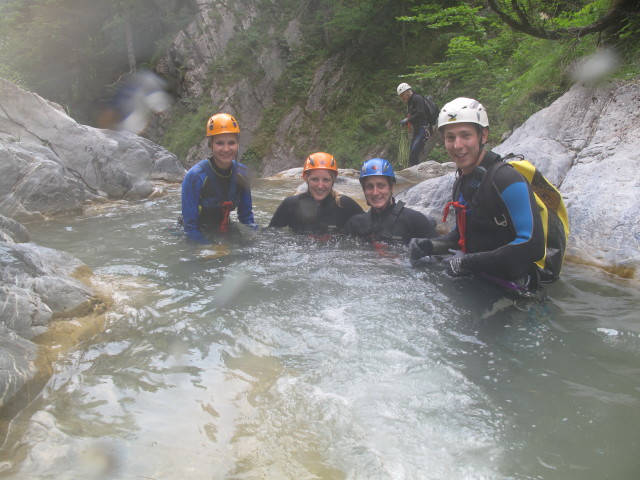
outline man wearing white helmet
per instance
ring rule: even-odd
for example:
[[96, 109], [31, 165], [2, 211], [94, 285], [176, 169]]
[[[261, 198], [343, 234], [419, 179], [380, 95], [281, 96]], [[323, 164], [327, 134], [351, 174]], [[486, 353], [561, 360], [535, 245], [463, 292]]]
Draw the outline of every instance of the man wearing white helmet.
[[[489, 123], [486, 111], [478, 101], [460, 96], [443, 107], [438, 118], [438, 128], [443, 137], [447, 153], [458, 168], [451, 201], [445, 207], [445, 216], [452, 205], [456, 211], [456, 226], [448, 235], [432, 239], [412, 239], [410, 243], [410, 254], [413, 259], [431, 255], [443, 255], [454, 249], [456, 253], [445, 258], [448, 271], [454, 276], [479, 274], [501, 285], [518, 290], [532, 290], [537, 288], [537, 269], [535, 262], [545, 255], [545, 242], [541, 217], [529, 183], [514, 168], [497, 168], [502, 162], [501, 156], [485, 149], [489, 131]], [[482, 184], [485, 177], [492, 185]]]
[[432, 134], [432, 127], [429, 123], [425, 100], [421, 95], [413, 92], [411, 86], [406, 83], [400, 83], [397, 88], [397, 94], [407, 105], [407, 116], [400, 121], [400, 125], [411, 125], [413, 130], [413, 134], [410, 147], [409, 166], [418, 165], [421, 152], [423, 151], [425, 139]]

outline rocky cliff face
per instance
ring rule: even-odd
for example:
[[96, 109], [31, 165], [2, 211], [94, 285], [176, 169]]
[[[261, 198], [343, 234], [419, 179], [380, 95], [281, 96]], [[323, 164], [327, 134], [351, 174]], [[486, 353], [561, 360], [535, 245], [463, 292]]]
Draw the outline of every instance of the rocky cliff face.
[[[171, 79], [178, 86], [178, 95], [211, 105], [211, 113], [226, 112], [235, 115], [240, 122], [242, 131], [240, 149], [241, 155], [251, 143], [266, 110], [272, 106], [277, 83], [285, 73], [291, 54], [300, 41], [300, 22], [296, 12], [289, 17], [279, 18], [280, 27], [271, 27], [263, 29], [256, 25], [262, 12], [247, 2], [224, 2], [220, 0], [200, 0], [199, 13], [191, 24], [177, 36], [166, 55], [159, 62], [156, 71], [164, 77]], [[324, 106], [329, 95], [336, 95], [335, 85], [343, 80], [345, 58], [332, 57], [320, 64], [313, 73], [311, 92], [305, 106], [293, 106], [277, 127], [270, 153], [263, 159], [264, 175], [268, 176], [286, 169], [299, 166], [303, 160], [296, 152], [313, 144], [316, 132], [312, 125], [322, 123]], [[213, 64], [224, 55], [227, 49], [232, 53], [237, 46], [238, 35], [251, 29], [261, 34], [261, 50], [255, 53], [257, 60], [252, 73], [235, 80], [231, 86], [223, 84], [211, 71]], [[204, 140], [192, 149], [183, 163], [188, 167], [209, 154]], [[342, 82], [340, 90], [347, 91], [349, 86]], [[287, 15], [270, 11], [271, 15]], [[220, 72], [222, 77], [227, 72]]]

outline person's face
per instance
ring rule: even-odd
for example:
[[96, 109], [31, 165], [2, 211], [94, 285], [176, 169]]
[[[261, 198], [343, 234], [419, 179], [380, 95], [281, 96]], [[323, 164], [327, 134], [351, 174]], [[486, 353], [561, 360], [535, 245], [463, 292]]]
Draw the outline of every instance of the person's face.
[[213, 154], [215, 164], [220, 168], [225, 169], [230, 167], [238, 152], [238, 147], [239, 147], [237, 135], [234, 133], [222, 133], [212, 137], [211, 143], [211, 147]]
[[305, 179], [307, 183], [309, 192], [316, 201], [321, 201], [329, 195], [333, 187], [335, 177], [329, 170], [323, 169], [315, 169], [308, 171], [305, 175]]
[[444, 127], [444, 144], [448, 154], [451, 159], [462, 172], [464, 174], [471, 173], [475, 167], [480, 161], [478, 157], [480, 153], [480, 143], [485, 144], [489, 133], [487, 128], [482, 128], [482, 138], [479, 137], [477, 126], [472, 123], [457, 123], [459, 124], [448, 125]]
[[381, 210], [388, 206], [393, 193], [393, 188], [385, 176], [371, 176], [364, 179], [363, 185], [364, 195], [367, 202], [373, 208], [377, 210]]
[[401, 99], [406, 103], [408, 102], [412, 94], [412, 90], [408, 90], [400, 94]]

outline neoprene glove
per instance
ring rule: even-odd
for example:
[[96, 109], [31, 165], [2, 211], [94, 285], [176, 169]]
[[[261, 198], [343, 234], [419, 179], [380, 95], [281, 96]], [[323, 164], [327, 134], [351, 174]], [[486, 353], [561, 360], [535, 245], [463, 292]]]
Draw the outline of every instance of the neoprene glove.
[[450, 250], [453, 254], [443, 259], [448, 272], [451, 276], [455, 277], [459, 277], [471, 274], [471, 272], [464, 267], [464, 261], [465, 253], [459, 250]]
[[402, 125], [406, 125], [408, 123], [408, 119], [406, 118], [404, 118], [398, 122]]
[[414, 260], [427, 256], [433, 255], [433, 244], [431, 239], [425, 238], [411, 238], [409, 245], [410, 258]]

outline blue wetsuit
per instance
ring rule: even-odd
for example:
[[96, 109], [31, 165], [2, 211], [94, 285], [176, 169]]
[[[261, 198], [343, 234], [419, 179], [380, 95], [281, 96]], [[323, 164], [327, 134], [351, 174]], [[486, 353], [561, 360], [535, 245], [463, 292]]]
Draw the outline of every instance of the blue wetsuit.
[[182, 183], [182, 216], [184, 224], [184, 231], [187, 237], [203, 243], [208, 243], [202, 232], [207, 229], [218, 229], [228, 221], [228, 212], [237, 208], [237, 215], [240, 222], [254, 228], [258, 227], [254, 221], [251, 193], [248, 180], [248, 169], [244, 164], [233, 161], [230, 169], [224, 172], [216, 168], [212, 158], [201, 160], [187, 172]]
[[456, 227], [448, 234], [433, 241], [435, 254], [444, 254], [448, 248], [460, 249], [461, 229], [465, 231], [464, 239], [466, 254], [462, 261], [463, 269], [471, 273], [486, 273], [503, 279], [514, 280], [522, 279], [533, 271], [536, 261], [543, 257], [545, 250], [545, 242], [542, 221], [531, 187], [521, 174], [513, 168], [500, 168], [496, 170], [490, 188], [480, 188], [486, 171], [497, 162], [502, 162], [500, 156], [492, 152], [487, 152], [480, 166], [473, 173], [459, 177], [453, 187], [454, 196], [453, 201], [466, 206], [465, 225], [461, 228], [461, 217], [457, 216]]

